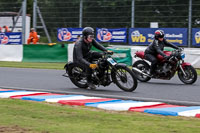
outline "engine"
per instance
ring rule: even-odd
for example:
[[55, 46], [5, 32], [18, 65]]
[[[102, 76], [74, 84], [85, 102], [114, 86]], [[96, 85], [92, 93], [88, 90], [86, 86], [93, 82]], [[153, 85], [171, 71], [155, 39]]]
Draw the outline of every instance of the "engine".
[[108, 72], [109, 66], [106, 60], [104, 59], [100, 59], [97, 61], [98, 67], [98, 69], [93, 72], [93, 78], [92, 76], [93, 83], [98, 84], [102, 84], [100, 85], [106, 86], [110, 84], [111, 82], [109, 71]]
[[159, 76], [160, 77], [167, 77], [165, 78], [170, 77], [171, 77], [171, 76], [173, 72], [173, 64], [169, 63], [170, 62], [166, 62], [160, 65], [158, 65], [156, 72]]
[[98, 66], [99, 68], [104, 70], [108, 69], [109, 65], [108, 67], [108, 64], [105, 59], [99, 59], [97, 65], [98, 63]]

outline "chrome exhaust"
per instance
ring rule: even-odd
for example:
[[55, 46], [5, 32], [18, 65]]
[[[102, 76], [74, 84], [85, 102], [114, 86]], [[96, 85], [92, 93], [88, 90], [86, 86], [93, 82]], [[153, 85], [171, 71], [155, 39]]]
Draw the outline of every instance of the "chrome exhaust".
[[132, 70], [139, 73], [144, 75], [145, 76], [151, 77], [151, 76], [143, 72], [139, 69], [135, 67], [133, 67]]

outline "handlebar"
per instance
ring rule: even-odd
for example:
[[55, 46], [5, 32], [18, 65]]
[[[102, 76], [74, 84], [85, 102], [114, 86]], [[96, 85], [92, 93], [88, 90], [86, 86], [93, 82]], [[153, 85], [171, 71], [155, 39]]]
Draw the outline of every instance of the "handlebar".
[[107, 54], [112, 55], [115, 53], [113, 51], [109, 51], [108, 53], [107, 51]]
[[181, 52], [185, 49], [183, 48], [178, 48], [178, 51]]
[[109, 52], [108, 51], [104, 51], [103, 54], [104, 55], [113, 55], [114, 52], [113, 51]]

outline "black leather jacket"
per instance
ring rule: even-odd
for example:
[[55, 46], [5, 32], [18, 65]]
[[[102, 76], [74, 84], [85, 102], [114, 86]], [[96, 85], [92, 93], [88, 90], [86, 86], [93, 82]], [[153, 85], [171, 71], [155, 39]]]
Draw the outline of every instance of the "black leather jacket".
[[145, 54], [151, 54], [156, 56], [158, 54], [162, 55], [163, 57], [166, 56], [163, 52], [165, 46], [167, 46], [177, 49], [179, 48], [175, 45], [167, 41], [166, 40], [164, 37], [163, 41], [161, 41], [154, 39], [152, 43], [149, 45], [145, 51]]
[[82, 63], [87, 65], [88, 67], [91, 63], [87, 61], [87, 56], [90, 51], [90, 50], [92, 46], [92, 45], [98, 49], [102, 51], [107, 51], [105, 47], [104, 47], [100, 44], [99, 44], [94, 38], [92, 42], [88, 44], [84, 42], [83, 38], [82, 38], [76, 42], [74, 47], [73, 56], [73, 61], [76, 62]]

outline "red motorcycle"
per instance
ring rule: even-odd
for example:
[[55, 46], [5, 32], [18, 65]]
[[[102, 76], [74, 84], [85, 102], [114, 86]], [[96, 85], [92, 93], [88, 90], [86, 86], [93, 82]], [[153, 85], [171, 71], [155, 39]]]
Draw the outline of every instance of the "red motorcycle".
[[159, 63], [157, 65], [155, 69], [155, 75], [153, 76], [149, 76], [150, 66], [144, 55], [144, 51], [139, 51], [135, 53], [135, 57], [141, 58], [138, 60], [132, 65], [132, 69], [135, 73], [136, 76], [138, 80], [142, 82], [146, 82], [150, 80], [151, 78], [160, 79], [170, 80], [175, 74], [177, 72], [179, 78], [183, 83], [188, 84], [193, 84], [197, 79], [197, 73], [193, 66], [190, 63], [184, 62], [185, 55], [180, 48], [176, 50], [170, 51], [164, 51], [164, 53], [168, 56], [170, 56], [171, 57], [167, 60], [164, 59], [163, 56], [159, 55], [157, 57]]

